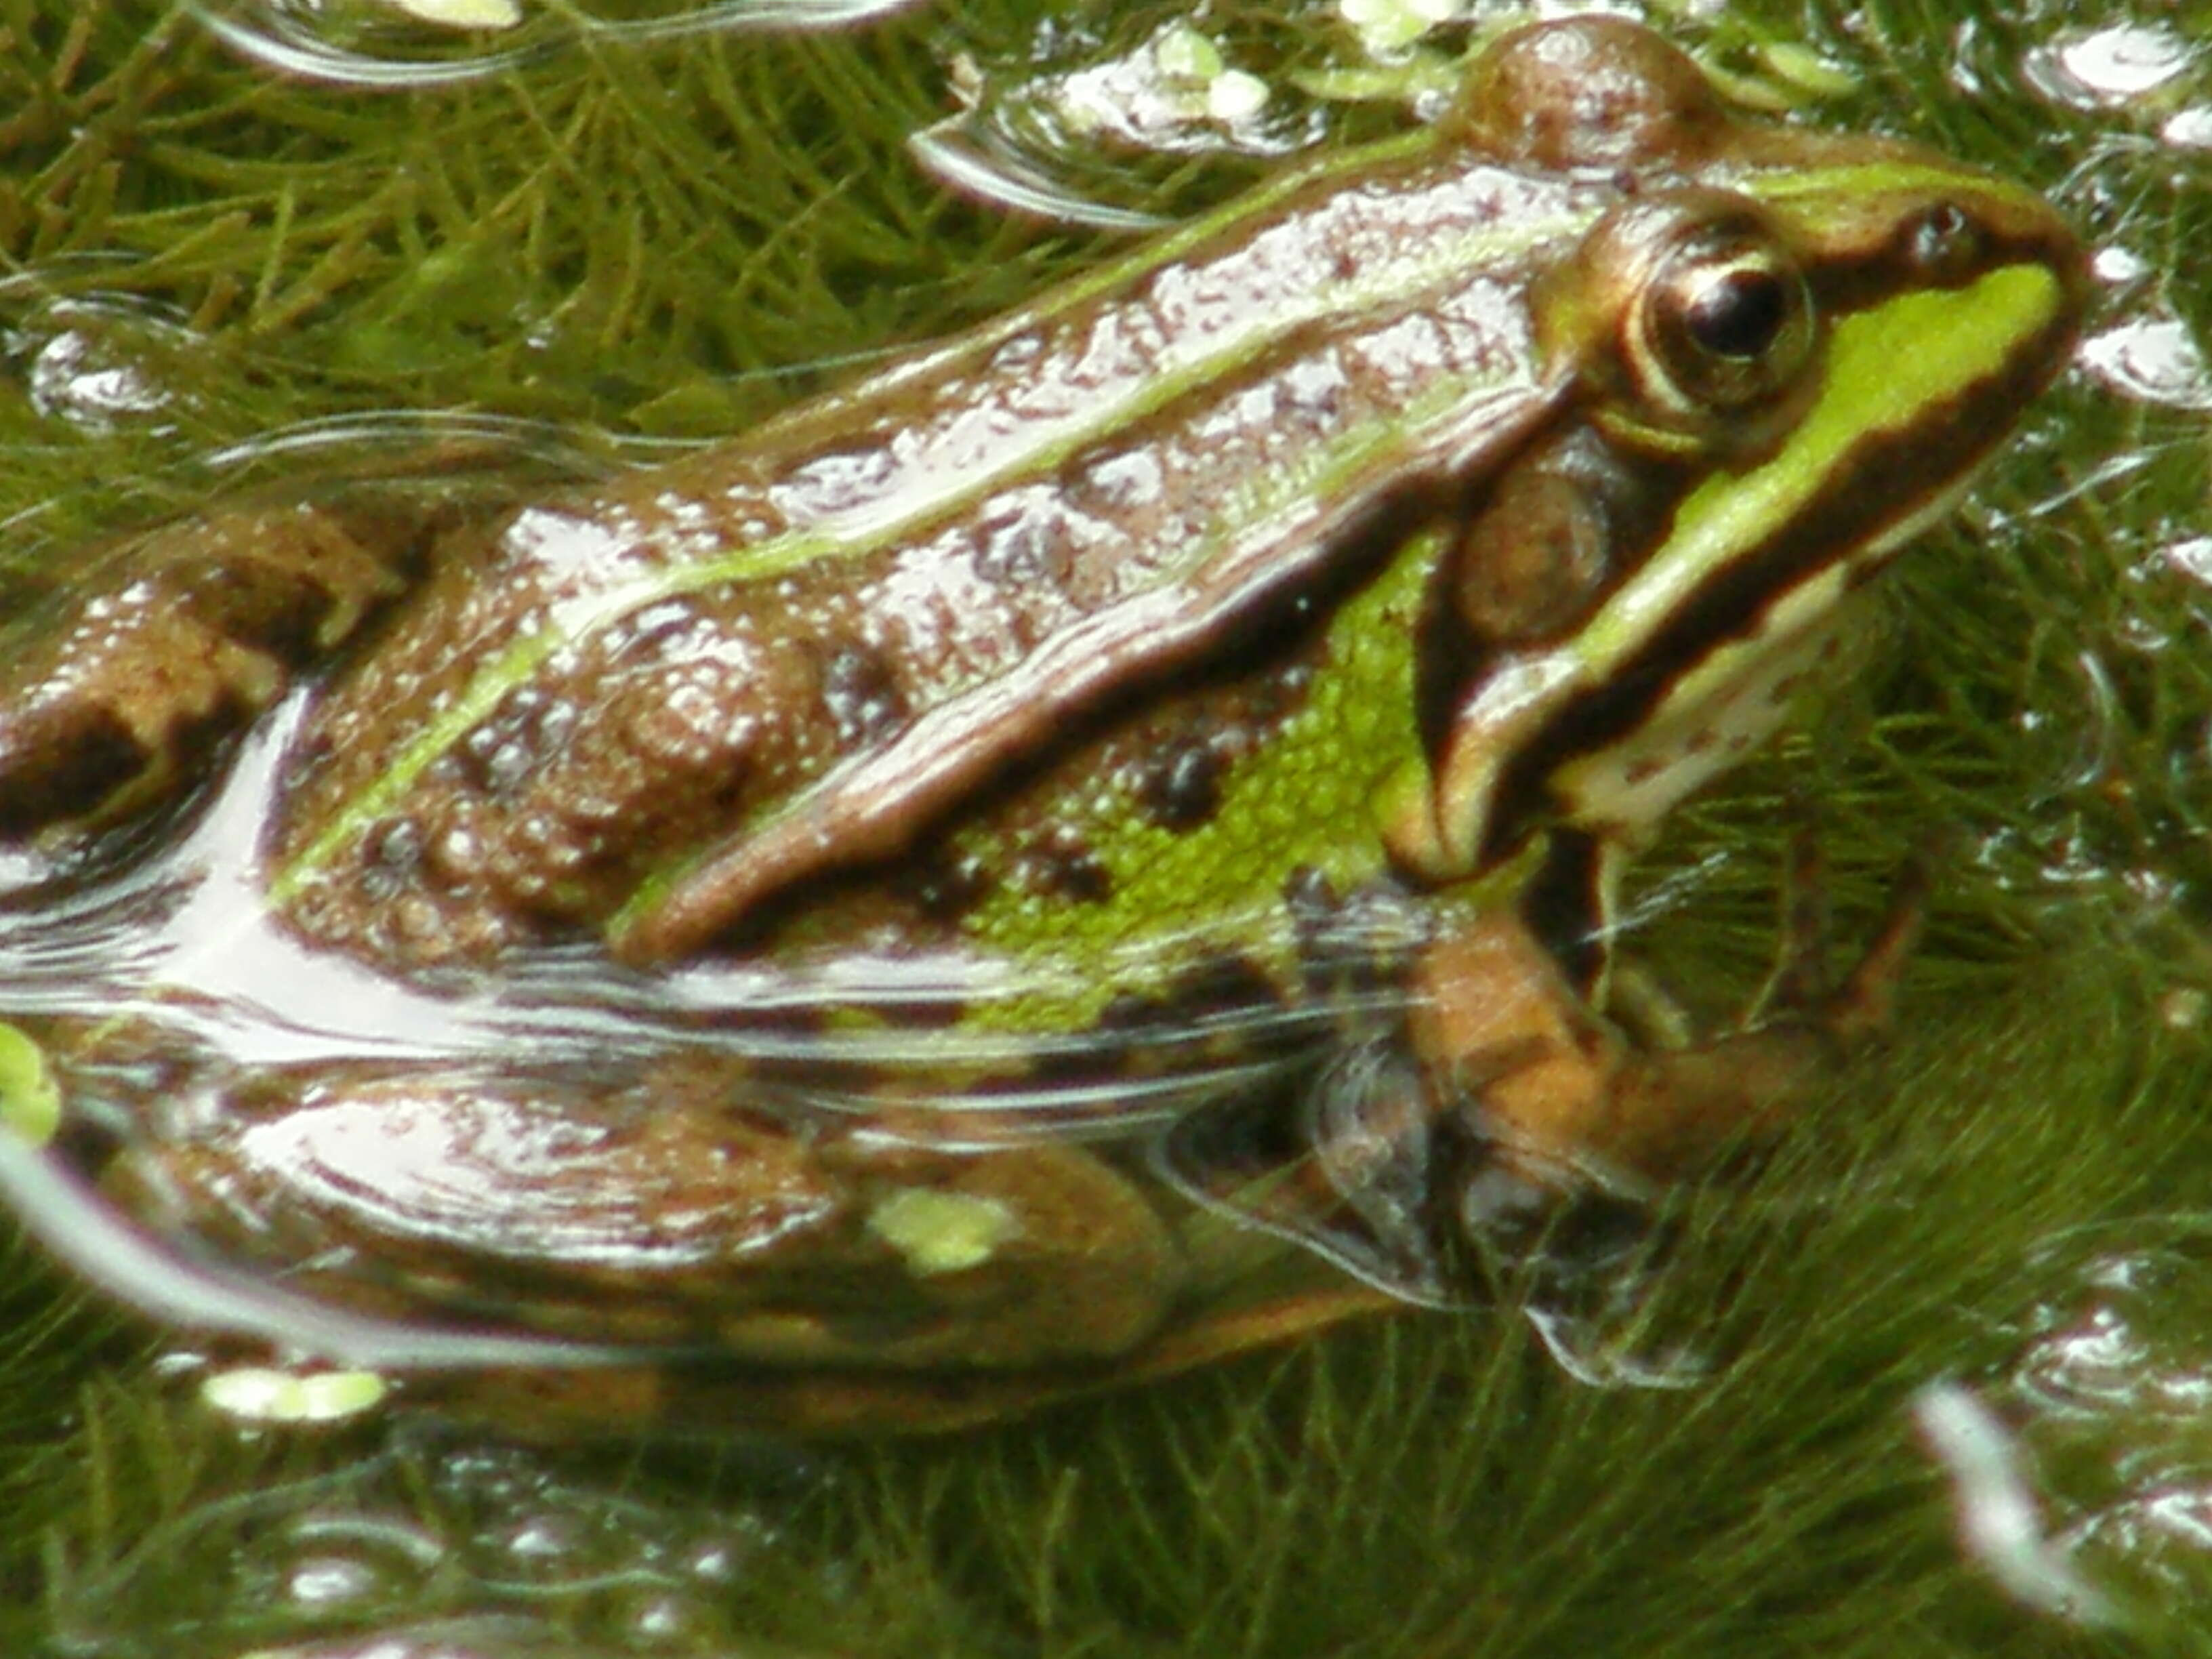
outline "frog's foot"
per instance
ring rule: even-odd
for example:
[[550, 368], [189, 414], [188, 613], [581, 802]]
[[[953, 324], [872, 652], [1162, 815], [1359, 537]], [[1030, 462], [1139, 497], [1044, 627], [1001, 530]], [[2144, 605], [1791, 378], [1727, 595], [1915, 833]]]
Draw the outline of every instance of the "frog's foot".
[[1917, 868], [1902, 878], [1875, 939], [1839, 982], [1826, 973], [1826, 915], [1803, 888], [1817, 873], [1802, 863], [1787, 893], [1782, 963], [1758, 1005], [1735, 1029], [1700, 1041], [1677, 1037], [1680, 1012], [1647, 990], [1626, 1019], [1599, 1014], [1553, 951], [1516, 915], [1489, 915], [1427, 946], [1414, 970], [1405, 1028], [1340, 1048], [1284, 1100], [1233, 1103], [1182, 1121], [1159, 1148], [1158, 1168], [1173, 1186], [1202, 1206], [1296, 1240], [1389, 1298], [1424, 1305], [1454, 1306], [1468, 1298], [1470, 1257], [1542, 1255], [1554, 1291], [1580, 1275], [1602, 1300], [1628, 1294], [1610, 1274], [1636, 1249], [1646, 1206], [1663, 1187], [1709, 1172], [1772, 1133], [1825, 1084], [1841, 1060], [1887, 1029], [1898, 975], [1919, 930], [1926, 880]]
[[242, 507], [158, 528], [110, 549], [55, 607], [30, 614], [7, 630], [0, 653], [0, 840], [21, 840], [55, 825], [100, 826], [167, 800], [189, 783], [192, 754], [269, 707], [282, 694], [294, 670], [349, 635], [372, 609], [401, 590], [420, 536], [391, 516], [313, 503]]
[[1632, 1031], [1590, 1010], [1546, 949], [1516, 919], [1493, 919], [1431, 948], [1424, 964], [1410, 1035], [1441, 1105], [1455, 1099], [1514, 1173], [1551, 1188], [1597, 1186], [1632, 1194], [1693, 1176], [1776, 1130], [1846, 1056], [1883, 1036], [1891, 1023], [1898, 979], [1920, 933], [1928, 881], [1918, 865], [1905, 872], [1871, 942], [1839, 981], [1827, 974], [1826, 916], [1816, 895], [1817, 874], [1802, 857], [1787, 890], [1781, 963], [1752, 1011], [1736, 1029], [1697, 1041], [1661, 1042], [1651, 1019], [1634, 1020]]

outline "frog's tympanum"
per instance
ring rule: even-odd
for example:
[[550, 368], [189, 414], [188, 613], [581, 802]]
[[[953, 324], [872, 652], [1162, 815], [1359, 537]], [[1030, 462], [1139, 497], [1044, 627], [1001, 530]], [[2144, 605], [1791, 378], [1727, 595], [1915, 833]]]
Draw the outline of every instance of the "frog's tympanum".
[[1775, 727], [1835, 644], [1844, 602], [1950, 501], [2065, 357], [2085, 288], [2075, 241], [2035, 196], [1912, 147], [1741, 119], [1685, 57], [1627, 21], [1588, 18], [1514, 32], [1477, 58], [1459, 109], [1432, 132], [1300, 172], [1007, 319], [689, 460], [517, 505], [421, 509], [357, 485], [240, 503], [117, 544], [0, 641], [0, 1002], [60, 1080], [63, 1139], [8, 1185], [71, 1257], [169, 1318], [507, 1392], [519, 1419], [625, 1423], [685, 1407], [737, 1431], [938, 1427], [1189, 1365], [1385, 1304], [1455, 1300], [1485, 1232], [1578, 1185], [1647, 1194], [1771, 1118], [1838, 1022], [1820, 1005], [1706, 1044], [1678, 1048], [1604, 1008], [1613, 876], [1674, 806]]

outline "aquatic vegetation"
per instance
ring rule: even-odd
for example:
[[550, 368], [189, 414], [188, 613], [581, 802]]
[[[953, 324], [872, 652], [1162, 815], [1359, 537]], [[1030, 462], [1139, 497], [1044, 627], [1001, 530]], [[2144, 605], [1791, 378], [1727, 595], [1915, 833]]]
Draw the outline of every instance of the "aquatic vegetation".
[[[416, 1429], [241, 1441], [45, 1276], [10, 1257], [0, 1408], [6, 1647], [187, 1656], [343, 1640], [396, 1620], [467, 1652], [725, 1651], [744, 1642], [843, 1653], [2040, 1654], [2124, 1645], [2014, 1608], [1957, 1546], [1944, 1477], [1914, 1439], [1906, 1402], [1931, 1377], [1971, 1383], [2017, 1432], [2052, 1530], [2132, 1611], [2140, 1640], [2192, 1639], [2190, 1547], [2127, 1528], [2202, 1480], [2187, 1435], [2154, 1413], [2059, 1419], [2034, 1370], [2101, 1268], [2164, 1251], [2204, 1189], [2207, 778], [2202, 416], [2185, 372], [2162, 403], [2078, 381], [1960, 529], [1899, 572], [1885, 638], [1819, 727], [1684, 814], [1631, 902], [1636, 950], [1710, 1012], [1736, 1006], [1764, 973], [1790, 803], [1809, 799], [1846, 939], [1901, 859], [1948, 836], [1943, 884], [1894, 1059], [1844, 1079], [1831, 1109], [1755, 1179], [1686, 1196], [1645, 1299], [1598, 1328], [1610, 1352], [1706, 1368], [1686, 1390], [1593, 1389], [1564, 1376], [1504, 1287], [1495, 1317], [1411, 1322], [943, 1447], [797, 1453], [751, 1448], [527, 1455]], [[415, 105], [276, 78], [170, 20], [153, 36], [134, 7], [14, 3], [0, 9], [0, 248], [8, 362], [0, 599], [36, 586], [40, 554], [296, 467], [381, 465], [422, 444], [566, 475], [734, 428], [897, 344], [994, 311], [1079, 264], [1099, 241], [939, 197], [903, 157], [904, 135], [945, 114], [946, 60], [962, 51], [1003, 76], [1027, 40], [1017, 11], [906, 15], [853, 37], [726, 40], [659, 56], [589, 48]], [[2059, 25], [1898, 4], [1811, 24], [1824, 55], [1865, 66], [1859, 89], [1814, 118], [1901, 126], [2057, 182], [2103, 240], [2137, 263], [2110, 281], [2112, 328], [2205, 319], [2203, 153], [2116, 142], [2176, 112], [2039, 101], [2014, 70]], [[2188, 1376], [2202, 1328], [2160, 1328], [2157, 1376]], [[1947, 82], [1955, 40], [1985, 96], [1962, 102]]]

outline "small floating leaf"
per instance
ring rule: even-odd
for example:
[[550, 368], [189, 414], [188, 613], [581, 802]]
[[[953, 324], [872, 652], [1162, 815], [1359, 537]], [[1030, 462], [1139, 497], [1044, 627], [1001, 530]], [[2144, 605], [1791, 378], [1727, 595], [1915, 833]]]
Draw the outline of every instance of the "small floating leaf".
[[1783, 81], [1816, 99], [1843, 98], [1858, 90], [1860, 78], [1850, 69], [1824, 57], [1808, 46], [1792, 42], [1777, 41], [1762, 45], [1758, 54], [1770, 72]]
[[35, 1147], [48, 1144], [59, 1127], [62, 1096], [41, 1048], [32, 1038], [14, 1026], [0, 1023], [0, 1123]]
[[1269, 101], [1270, 91], [1266, 81], [1244, 70], [1230, 70], [1217, 75], [1208, 84], [1206, 94], [1208, 116], [1227, 125], [1255, 119]]
[[1001, 1243], [1019, 1233], [1018, 1221], [1005, 1205], [993, 1199], [927, 1188], [905, 1188], [878, 1202], [866, 1220], [867, 1230], [901, 1255], [911, 1273], [922, 1278], [969, 1270], [988, 1262]]
[[266, 1367], [240, 1367], [210, 1375], [202, 1384], [201, 1397], [207, 1405], [226, 1415], [245, 1422], [294, 1425], [331, 1423], [360, 1415], [380, 1403], [388, 1385], [374, 1372], [360, 1370], [319, 1371], [301, 1374]]
[[519, 0], [385, 0], [385, 3], [423, 21], [455, 29], [501, 29], [515, 27], [522, 21]]

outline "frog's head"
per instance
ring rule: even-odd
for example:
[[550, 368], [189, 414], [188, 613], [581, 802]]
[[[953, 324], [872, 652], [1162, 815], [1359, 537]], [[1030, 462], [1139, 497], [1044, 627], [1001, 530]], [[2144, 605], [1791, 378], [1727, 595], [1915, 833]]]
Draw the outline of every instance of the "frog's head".
[[1830, 649], [1841, 604], [1951, 503], [2067, 358], [2087, 295], [2080, 244], [2051, 207], [2026, 189], [1906, 144], [1742, 122], [1728, 114], [1692, 64], [1646, 31], [1613, 20], [1582, 19], [1506, 36], [1483, 62], [1465, 118], [1485, 144], [1523, 163], [1575, 173], [1601, 168], [1632, 183], [1541, 281], [1531, 301], [1542, 375], [1565, 413], [1476, 498], [1422, 647], [1424, 726], [1434, 778], [1427, 808], [1393, 827], [1394, 852], [1409, 866], [1443, 878], [1485, 866], [1547, 821], [1613, 848], [1640, 842], [1678, 801], [1759, 740], [1779, 721], [1803, 673]]

